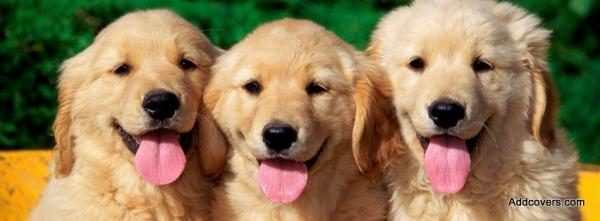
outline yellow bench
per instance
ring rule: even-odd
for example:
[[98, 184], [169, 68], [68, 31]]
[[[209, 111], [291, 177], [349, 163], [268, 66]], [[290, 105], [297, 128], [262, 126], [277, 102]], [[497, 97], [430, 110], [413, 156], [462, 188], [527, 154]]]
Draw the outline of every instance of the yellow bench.
[[[47, 166], [51, 158], [51, 152], [46, 150], [40, 150], [36, 151], [0, 151], [0, 220], [26, 220], [31, 209], [37, 202], [39, 195], [45, 186], [48, 179], [48, 173]], [[580, 208], [582, 212], [584, 220], [590, 221], [595, 220], [600, 220], [600, 167], [582, 166], [580, 169], [580, 182], [579, 186], [580, 198], [585, 200], [585, 205]]]

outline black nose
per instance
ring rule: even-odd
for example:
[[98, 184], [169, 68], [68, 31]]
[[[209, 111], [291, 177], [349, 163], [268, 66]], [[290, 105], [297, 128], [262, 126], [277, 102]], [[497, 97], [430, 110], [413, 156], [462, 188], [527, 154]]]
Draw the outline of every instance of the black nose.
[[297, 133], [295, 129], [291, 125], [278, 123], [278, 124], [267, 124], [263, 130], [263, 141], [269, 149], [277, 151], [285, 150], [290, 148], [291, 144], [297, 140]]
[[145, 97], [142, 103], [143, 108], [151, 118], [158, 120], [163, 120], [169, 118], [173, 116], [175, 111], [180, 108], [180, 103], [178, 98], [175, 94], [162, 90], [157, 91], [153, 91], [148, 93]]
[[458, 121], [464, 118], [465, 113], [465, 109], [459, 104], [453, 101], [445, 100], [440, 100], [442, 101], [437, 101], [430, 105], [428, 109], [429, 118], [432, 119], [435, 124], [440, 127], [447, 129], [456, 126]]

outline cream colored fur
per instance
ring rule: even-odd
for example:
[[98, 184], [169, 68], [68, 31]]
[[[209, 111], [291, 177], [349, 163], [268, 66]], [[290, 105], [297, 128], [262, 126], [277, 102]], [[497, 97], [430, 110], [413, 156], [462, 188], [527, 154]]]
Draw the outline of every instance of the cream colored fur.
[[[206, 103], [232, 146], [228, 163], [228, 170], [216, 192], [216, 201], [213, 210], [215, 220], [384, 220], [386, 212], [386, 199], [383, 187], [376, 178], [372, 181], [359, 173], [352, 156], [353, 137], [355, 143], [380, 142], [374, 137], [362, 134], [365, 129], [371, 130], [376, 124], [367, 119], [379, 106], [369, 104], [389, 98], [377, 90], [383, 74], [365, 58], [330, 32], [312, 22], [301, 20], [284, 19], [262, 25], [218, 59], [213, 69], [215, 76], [208, 85], [204, 98]], [[257, 160], [265, 156], [266, 148], [262, 141], [261, 132], [265, 125], [274, 120], [290, 123], [298, 129], [298, 139], [292, 147], [297, 154], [293, 156], [299, 161], [305, 161], [315, 156], [326, 139], [327, 141], [315, 164], [309, 169], [308, 182], [302, 194], [296, 201], [289, 203], [275, 203], [270, 201], [261, 190], [257, 176], [259, 165]], [[307, 94], [306, 88], [313, 81], [327, 88], [327, 92], [311, 95]], [[251, 94], [244, 89], [244, 85], [255, 79], [261, 86], [260, 94]], [[393, 116], [393, 112], [388, 111], [388, 116]]]
[[[217, 132], [216, 128], [211, 128], [211, 121], [198, 111], [202, 109], [200, 101], [209, 73], [209, 68], [218, 53], [206, 37], [190, 24], [168, 10], [152, 10], [131, 13], [124, 16], [108, 26], [98, 35], [92, 45], [63, 64], [59, 81], [59, 108], [54, 126], [54, 133], [57, 142], [52, 176], [39, 204], [31, 214], [31, 220], [209, 220], [209, 204], [212, 197], [211, 184], [204, 174], [211, 175], [217, 174], [224, 163], [225, 151], [222, 140], [211, 134]], [[182, 176], [172, 184], [157, 186], [147, 182], [137, 173], [133, 160], [134, 155], [125, 145], [114, 126], [116, 122], [129, 133], [135, 135], [151, 130], [149, 118], [142, 109], [142, 100], [147, 93], [158, 88], [171, 91], [179, 96], [181, 107], [166, 125], [181, 133], [189, 131], [196, 125], [198, 132], [187, 154], [187, 164]], [[130, 64], [130, 72], [121, 76], [113, 71], [124, 63]], [[180, 65], [182, 57], [196, 64], [196, 68], [183, 70]]]
[[[508, 206], [510, 198], [549, 199], [577, 199], [576, 153], [561, 131], [556, 125], [554, 117], [558, 100], [546, 62], [546, 54], [550, 32], [542, 28], [538, 18], [511, 4], [491, 1], [463, 0], [418, 0], [409, 6], [401, 7], [387, 14], [377, 26], [368, 50], [369, 56], [386, 70], [394, 87], [394, 102], [401, 127], [400, 131], [408, 147], [396, 146], [401, 154], [389, 159], [384, 175], [391, 194], [390, 220], [579, 220], [578, 207], [554, 206]], [[481, 133], [471, 158], [471, 169], [465, 187], [458, 193], [447, 195], [435, 194], [426, 177], [423, 166], [424, 151], [418, 136], [426, 137], [434, 134], [434, 126], [427, 114], [427, 106], [440, 97], [456, 100], [466, 107], [465, 118], [458, 124], [457, 135], [465, 140]], [[478, 57], [492, 66], [490, 71], [475, 72], [471, 65]], [[425, 64], [422, 71], [409, 68], [410, 61], [421, 56]]]

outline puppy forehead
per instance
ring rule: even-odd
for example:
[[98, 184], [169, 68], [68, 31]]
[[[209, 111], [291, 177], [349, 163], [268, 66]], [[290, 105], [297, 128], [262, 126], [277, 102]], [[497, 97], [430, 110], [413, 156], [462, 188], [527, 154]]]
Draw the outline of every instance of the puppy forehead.
[[96, 58], [92, 61], [97, 65], [104, 67], [112, 67], [123, 63], [127, 63], [130, 65], [140, 65], [145, 61], [158, 62], [172, 60], [180, 56], [180, 50], [173, 38], [168, 40], [151, 37], [145, 37], [138, 34], [120, 33], [114, 33], [116, 34], [106, 36], [106, 38], [94, 43], [99, 46], [96, 54]]
[[[288, 50], [262, 50], [250, 53], [241, 53], [237, 56], [231, 56], [225, 61], [221, 60], [220, 64], [224, 63], [236, 67], [234, 73], [235, 82], [243, 81], [249, 78], [267, 80], [270, 78], [277, 78], [281, 77], [298, 80], [303, 79], [308, 80], [317, 78], [326, 79], [331, 79], [343, 77], [344, 70], [355, 65], [352, 58], [339, 56], [335, 51], [307, 51], [292, 49]], [[233, 54], [238, 52], [229, 52]]]
[[[401, 58], [406, 60], [416, 56], [423, 56], [431, 58], [437, 56], [459, 58], [470, 60], [474, 57], [487, 57], [491, 59], [498, 56], [506, 54], [512, 41], [505, 26], [494, 16], [488, 10], [475, 10], [479, 8], [470, 8], [464, 5], [462, 11], [456, 11], [456, 6], [444, 6], [434, 8], [426, 14], [420, 14], [420, 8], [414, 9], [412, 18], [419, 22], [406, 22], [402, 23], [402, 27], [394, 27], [396, 31], [395, 39], [390, 39], [384, 43], [384, 49], [389, 54], [393, 54], [395, 58]], [[397, 45], [402, 45], [401, 49]]]
[[345, 82], [350, 85], [351, 79], [350, 73], [354, 70], [355, 62], [349, 46], [345, 46], [340, 39], [320, 26], [309, 21], [289, 19], [284, 19], [263, 25], [255, 30], [243, 40], [228, 51], [226, 55], [221, 57], [215, 69], [223, 71], [233, 70], [235, 82], [239, 84], [251, 78], [264, 81], [271, 79], [282, 79], [284, 83], [293, 80], [303, 84], [309, 81], [325, 81], [318, 83], [341, 84]]
[[111, 24], [101, 31], [94, 41], [101, 44], [110, 44], [116, 41], [120, 46], [132, 48], [141, 47], [140, 51], [145, 48], [165, 48], [161, 46], [173, 47], [173, 45], [179, 49], [185, 48], [196, 47], [196, 49], [207, 50], [210, 44], [207, 38], [191, 24], [186, 21], [182, 18], [167, 10], [154, 10], [150, 11], [143, 11], [127, 14]]
[[159, 62], [164, 58], [168, 61], [176, 61], [183, 57], [192, 61], [200, 66], [207, 66], [212, 62], [205, 54], [210, 48], [210, 44], [197, 34], [191, 36], [182, 34], [178, 32], [163, 32], [157, 31], [145, 33], [126, 31], [113, 33], [105, 36], [105, 38], [98, 42], [99, 46], [99, 56], [98, 61], [102, 63], [121, 62], [137, 63], [146, 60], [154, 62]]
[[235, 72], [231, 79], [236, 85], [247, 83], [250, 80], [257, 80], [266, 83], [272, 81], [278, 82], [276, 81], [286, 82], [293, 81], [301, 83], [309, 81], [316, 81], [318, 82], [323, 81], [328, 83], [341, 85], [346, 83], [344, 77], [337, 70], [324, 66], [307, 66], [294, 69], [288, 68], [277, 68], [278, 65], [260, 64], [254, 64], [256, 65], [242, 67]]

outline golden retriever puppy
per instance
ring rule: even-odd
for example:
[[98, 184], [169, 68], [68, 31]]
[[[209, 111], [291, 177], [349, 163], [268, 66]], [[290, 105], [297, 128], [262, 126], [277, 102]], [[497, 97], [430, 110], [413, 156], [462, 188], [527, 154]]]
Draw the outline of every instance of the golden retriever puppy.
[[[213, 69], [214, 77], [210, 81], [204, 96], [204, 101], [231, 144], [228, 166], [221, 185], [215, 191], [214, 220], [381, 220], [385, 218], [387, 201], [381, 182], [373, 182], [359, 173], [352, 154], [353, 138], [355, 145], [375, 145], [382, 140], [370, 134], [378, 123], [370, 121], [368, 115], [385, 115], [377, 118], [394, 117], [394, 111], [373, 104], [391, 102], [391, 98], [375, 88], [388, 88], [388, 96], [392, 89], [379, 84], [384, 76], [368, 59], [360, 54], [333, 34], [317, 24], [304, 20], [283, 19], [262, 25], [218, 59]], [[392, 128], [398, 125], [379, 125]]]
[[211, 186], [208, 178], [203, 175], [216, 175], [225, 164], [225, 141], [213, 139], [212, 133], [218, 133], [216, 125], [200, 113], [202, 93], [210, 73], [209, 69], [219, 52], [202, 33], [182, 18], [167, 10], [151, 10], [127, 14], [102, 30], [91, 46], [67, 61], [62, 65], [59, 81], [59, 107], [53, 129], [56, 140], [53, 177], [50, 181], [38, 206], [31, 215], [32, 220], [206, 220], [211, 196]]
[[[396, 130], [407, 144], [408, 150], [388, 160], [384, 176], [391, 193], [390, 220], [574, 220], [579, 218], [578, 208], [565, 205], [563, 200], [577, 198], [576, 188], [577, 178], [574, 166], [577, 160], [575, 152], [557, 126], [554, 118], [558, 101], [546, 61], [549, 31], [542, 28], [538, 18], [509, 3], [471, 0], [423, 0], [397, 9], [385, 16], [377, 26], [368, 49], [369, 56], [383, 67], [390, 77], [394, 92], [394, 102], [401, 127]], [[522, 206], [522, 200], [529, 200], [529, 206]], [[371, 145], [362, 148], [376, 148]], [[386, 163], [379, 159], [376, 163]], [[373, 169], [365, 167], [366, 172]]]

